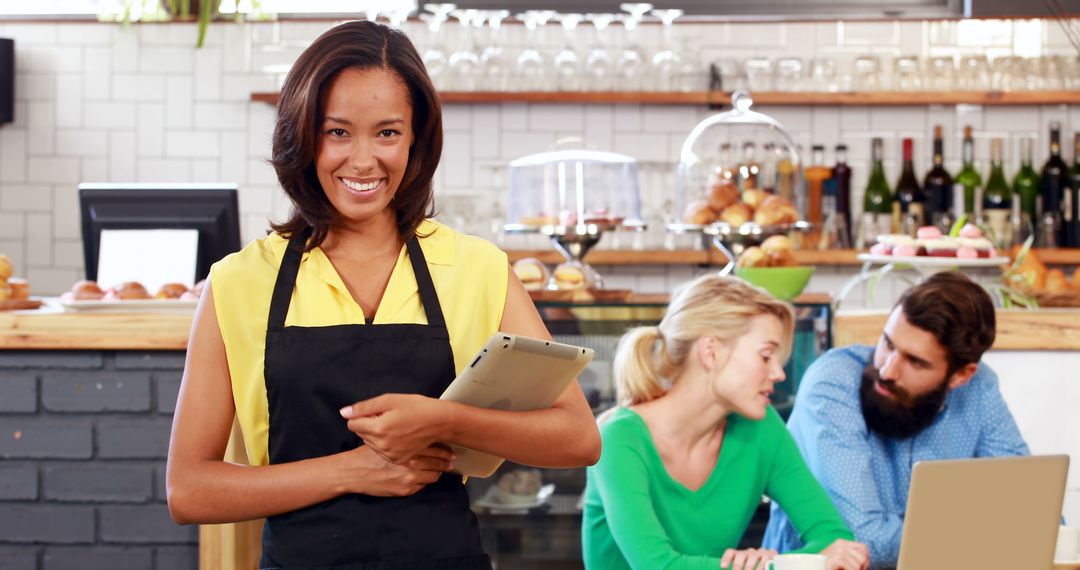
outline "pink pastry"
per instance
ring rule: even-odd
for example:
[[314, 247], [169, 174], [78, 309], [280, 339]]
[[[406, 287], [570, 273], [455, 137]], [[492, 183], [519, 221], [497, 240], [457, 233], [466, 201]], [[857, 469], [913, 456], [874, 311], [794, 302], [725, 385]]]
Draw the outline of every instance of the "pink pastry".
[[961, 229], [959, 233], [959, 237], [966, 238], [979, 238], [983, 237], [980, 229], [976, 226], [972, 224], [965, 224]]
[[907, 244], [902, 244], [894, 247], [892, 252], [894, 256], [905, 257], [914, 257], [918, 255], [918, 249], [915, 245]]
[[877, 243], [870, 248], [870, 253], [873, 255], [889, 255], [892, 249], [889, 245], [881, 243]]
[[576, 213], [572, 211], [568, 210], [564, 210], [559, 213], [559, 224], [565, 226], [571, 226], [576, 225], [578, 221], [578, 217]]
[[937, 227], [933, 226], [924, 226], [917, 229], [917, 239], [934, 239], [942, 237], [942, 233]]
[[979, 257], [978, 251], [971, 247], [963, 246], [956, 249], [956, 257], [964, 259], [975, 259]]

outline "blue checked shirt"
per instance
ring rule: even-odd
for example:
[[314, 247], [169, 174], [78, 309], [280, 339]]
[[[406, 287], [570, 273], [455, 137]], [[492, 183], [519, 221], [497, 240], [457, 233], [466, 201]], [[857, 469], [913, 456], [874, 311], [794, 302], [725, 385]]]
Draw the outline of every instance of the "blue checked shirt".
[[[887, 438], [868, 431], [861, 410], [859, 391], [862, 371], [871, 358], [872, 347], [857, 345], [828, 351], [811, 365], [798, 388], [795, 406], [788, 422], [788, 426], [810, 469], [827, 491], [858, 541], [868, 545], [873, 568], [895, 566], [898, 557], [908, 491], [914, 463], [921, 460], [1027, 455], [1029, 451], [1000, 393], [996, 374], [983, 363], [967, 384], [948, 393], [943, 411], [929, 427], [912, 437], [902, 440]], [[762, 546], [784, 552], [801, 546], [799, 535], [784, 512], [774, 502]]]

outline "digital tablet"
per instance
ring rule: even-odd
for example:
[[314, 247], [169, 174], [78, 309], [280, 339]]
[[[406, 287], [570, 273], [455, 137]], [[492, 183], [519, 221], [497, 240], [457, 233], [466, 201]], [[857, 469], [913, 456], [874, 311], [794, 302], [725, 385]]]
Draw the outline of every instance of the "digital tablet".
[[[573, 382], [595, 355], [592, 349], [500, 332], [493, 335], [468, 365], [442, 394], [441, 399], [458, 402], [478, 407], [511, 411], [525, 411], [550, 407], [571, 382]], [[489, 477], [505, 459], [500, 457], [458, 446], [450, 445], [456, 456], [454, 471], [465, 476]]]

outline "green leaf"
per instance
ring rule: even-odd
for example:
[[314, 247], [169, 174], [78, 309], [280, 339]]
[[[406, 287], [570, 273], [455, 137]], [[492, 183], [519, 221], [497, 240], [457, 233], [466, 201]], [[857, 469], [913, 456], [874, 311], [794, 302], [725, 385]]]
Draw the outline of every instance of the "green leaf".
[[964, 213], [957, 219], [948, 233], [949, 237], [958, 237], [962, 228], [967, 222], [968, 217], [966, 213]]

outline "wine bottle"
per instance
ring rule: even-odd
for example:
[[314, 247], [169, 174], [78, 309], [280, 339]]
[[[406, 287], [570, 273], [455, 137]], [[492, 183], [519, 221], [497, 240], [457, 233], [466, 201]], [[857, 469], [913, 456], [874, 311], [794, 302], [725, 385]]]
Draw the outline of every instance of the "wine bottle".
[[1080, 247], [1080, 131], [1074, 135], [1074, 162], [1070, 172], [1071, 186], [1066, 198], [1069, 203], [1064, 214], [1070, 219], [1065, 225], [1065, 247]]
[[1042, 200], [1041, 225], [1036, 243], [1042, 247], [1059, 247], [1063, 242], [1063, 227], [1062, 204], [1065, 193], [1070, 191], [1071, 182], [1068, 173], [1068, 167], [1061, 157], [1060, 140], [1061, 124], [1055, 121], [1050, 124], [1050, 155], [1043, 167], [1040, 178], [1040, 193]]
[[917, 229], [924, 224], [926, 197], [916, 178], [913, 163], [913, 140], [909, 138], [903, 138], [903, 154], [902, 173], [897, 183], [895, 195], [900, 208], [900, 221], [898, 231], [914, 237]]
[[943, 135], [941, 125], [935, 125], [933, 144], [932, 167], [927, 173], [924, 179], [924, 190], [927, 197], [926, 206], [926, 223], [936, 226], [944, 232], [947, 232], [955, 221], [952, 214], [952, 191], [953, 179], [944, 166], [943, 149]]
[[975, 168], [974, 161], [974, 144], [971, 126], [965, 126], [962, 148], [962, 160], [963, 162], [961, 171], [957, 174], [956, 181], [964, 186], [964, 212], [971, 215], [974, 211], [975, 197], [975, 188], [983, 186], [982, 178]]
[[1021, 147], [1021, 166], [1014, 178], [1013, 183], [1014, 198], [1020, 202], [1020, 226], [1022, 234], [1016, 237], [1021, 243], [1036, 231], [1036, 224], [1039, 220], [1039, 212], [1037, 207], [1040, 179], [1033, 167], [1033, 150], [1034, 140], [1030, 137], [1022, 140]]
[[991, 145], [991, 172], [983, 194], [982, 208], [989, 228], [992, 233], [989, 237], [998, 249], [1007, 249], [1012, 243], [1011, 227], [1009, 219], [1011, 214], [1011, 192], [1006, 181], [1003, 166], [1003, 140], [999, 138], [994, 138]]
[[831, 176], [831, 170], [824, 163], [824, 146], [816, 144], [812, 146], [812, 155], [811, 164], [805, 170], [805, 177], [807, 185], [807, 220], [813, 227], [815, 232], [820, 231], [823, 220], [822, 210], [823, 190], [823, 183]]
[[863, 216], [858, 247], [868, 247], [876, 242], [878, 235], [892, 233], [892, 207], [893, 197], [885, 175], [883, 161], [883, 139], [874, 137], [872, 141], [872, 171], [864, 194], [863, 207]]
[[832, 170], [832, 179], [836, 181], [836, 207], [838, 215], [843, 219], [843, 225], [846, 235], [846, 243], [850, 243], [852, 238], [850, 232], [852, 228], [851, 221], [850, 190], [852, 172], [847, 163], [847, 145], [840, 144], [835, 147], [836, 157], [836, 163]]

